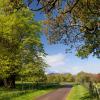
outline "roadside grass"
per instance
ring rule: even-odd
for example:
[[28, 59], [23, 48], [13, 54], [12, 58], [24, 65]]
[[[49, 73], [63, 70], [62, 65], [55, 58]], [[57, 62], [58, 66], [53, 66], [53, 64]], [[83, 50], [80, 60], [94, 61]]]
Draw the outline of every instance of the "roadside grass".
[[63, 86], [64, 85], [57, 84], [59, 83], [53, 84], [55, 83], [48, 83], [47, 85], [45, 84], [41, 84], [43, 85], [38, 84], [38, 86], [34, 86], [32, 82], [23, 82], [23, 85], [20, 81], [18, 82], [17, 80], [16, 84], [16, 88], [14, 89], [7, 89], [3, 87], [0, 87], [0, 100], [34, 100], [38, 97], [42, 95], [46, 94], [54, 90]]
[[[59, 88], [66, 87], [66, 84], [68, 87], [72, 86], [73, 83], [60, 83], [62, 84], [56, 83], [50, 83], [46, 84], [38, 85], [38, 87], [33, 87], [33, 84], [30, 82], [25, 82], [22, 84], [21, 82], [16, 82], [16, 88], [14, 89], [9, 89], [11, 90], [7, 89], [3, 88], [5, 87], [0, 87], [0, 100], [34, 100], [40, 96], [48, 93], [54, 90]], [[22, 86], [23, 84], [23, 89], [22, 90]]]
[[43, 95], [51, 91], [54, 91], [52, 89], [38, 90], [25, 90], [21, 91], [19, 90], [5, 90], [4, 88], [0, 88], [0, 100], [34, 100], [39, 96]]
[[[30, 82], [23, 82], [23, 84], [20, 82], [16, 82], [16, 88], [14, 89], [7, 89], [3, 87], [0, 87], [0, 100], [34, 100], [38, 97], [45, 94], [50, 92], [54, 90], [55, 89], [57, 89], [55, 88], [57, 87], [53, 88], [50, 86], [48, 89], [47, 87], [45, 88], [40, 86], [36, 87], [33, 87], [33, 84]], [[23, 85], [23, 90], [22, 88]]]
[[26, 95], [20, 95], [22, 96], [12, 98], [11, 100], [34, 100], [38, 97], [42, 95], [46, 94], [51, 91], [53, 90], [48, 89], [50, 90], [42, 90], [30, 91], [31, 92], [24, 94]]
[[67, 96], [66, 100], [92, 100], [88, 90], [83, 86], [81, 85], [75, 85]]

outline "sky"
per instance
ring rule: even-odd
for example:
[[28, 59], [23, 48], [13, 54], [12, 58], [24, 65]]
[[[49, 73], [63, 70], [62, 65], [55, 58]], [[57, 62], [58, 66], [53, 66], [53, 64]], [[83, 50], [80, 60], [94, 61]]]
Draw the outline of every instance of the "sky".
[[62, 44], [52, 45], [49, 44], [45, 36], [42, 36], [42, 43], [44, 44], [44, 48], [47, 54], [49, 54], [45, 57], [45, 61], [48, 62], [46, 63], [52, 67], [48, 67], [46, 70], [47, 73], [69, 73], [76, 74], [80, 72], [81, 71], [87, 72], [90, 73], [100, 73], [100, 59], [95, 58], [97, 57], [89, 56], [89, 57], [85, 59], [77, 58], [79, 57], [75, 56], [75, 53], [65, 53], [66, 47], [66, 46]]
[[[79, 57], [75, 56], [75, 53], [65, 53], [66, 47], [67, 46], [62, 44], [50, 45], [48, 42], [45, 35], [42, 35], [41, 40], [44, 45], [44, 49], [47, 54], [48, 54], [44, 59], [49, 66], [49, 67], [46, 68], [46, 73], [69, 73], [76, 74], [80, 72], [81, 71], [87, 72], [90, 73], [100, 73], [100, 59], [95, 58], [97, 57], [89, 56], [89, 57], [85, 59], [77, 58]], [[45, 16], [42, 14], [38, 12], [36, 12], [35, 15], [35, 20], [40, 21], [45, 19]]]

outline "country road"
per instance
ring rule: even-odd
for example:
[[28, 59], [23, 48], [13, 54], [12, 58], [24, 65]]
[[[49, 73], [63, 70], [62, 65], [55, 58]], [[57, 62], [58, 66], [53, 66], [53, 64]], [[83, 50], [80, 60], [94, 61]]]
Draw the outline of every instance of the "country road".
[[67, 87], [69, 86], [61, 88], [60, 88], [56, 90], [45, 95], [41, 96], [35, 100], [66, 100], [66, 97], [70, 90], [71, 90], [71, 86]]

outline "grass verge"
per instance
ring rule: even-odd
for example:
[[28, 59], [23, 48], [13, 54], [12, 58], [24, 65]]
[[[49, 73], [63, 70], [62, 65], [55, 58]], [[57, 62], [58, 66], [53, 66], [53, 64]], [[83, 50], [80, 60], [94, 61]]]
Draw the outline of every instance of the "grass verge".
[[0, 89], [0, 100], [35, 100], [37, 97], [47, 93], [51, 91], [52, 91], [52, 89], [38, 90], [25, 90], [27, 91], [23, 90], [25, 91], [11, 90], [6, 90], [2, 89], [4, 90]]
[[66, 100], [91, 100], [89, 92], [84, 86], [80, 85], [76, 85], [76, 87], [75, 85], [67, 96]]

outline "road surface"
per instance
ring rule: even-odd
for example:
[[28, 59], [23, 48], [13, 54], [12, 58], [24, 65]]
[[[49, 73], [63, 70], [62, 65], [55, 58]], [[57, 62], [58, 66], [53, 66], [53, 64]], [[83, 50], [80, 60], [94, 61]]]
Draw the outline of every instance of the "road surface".
[[71, 87], [63, 87], [65, 88], [60, 88], [56, 90], [45, 95], [41, 96], [35, 100], [66, 100], [66, 97], [69, 92], [71, 89]]

